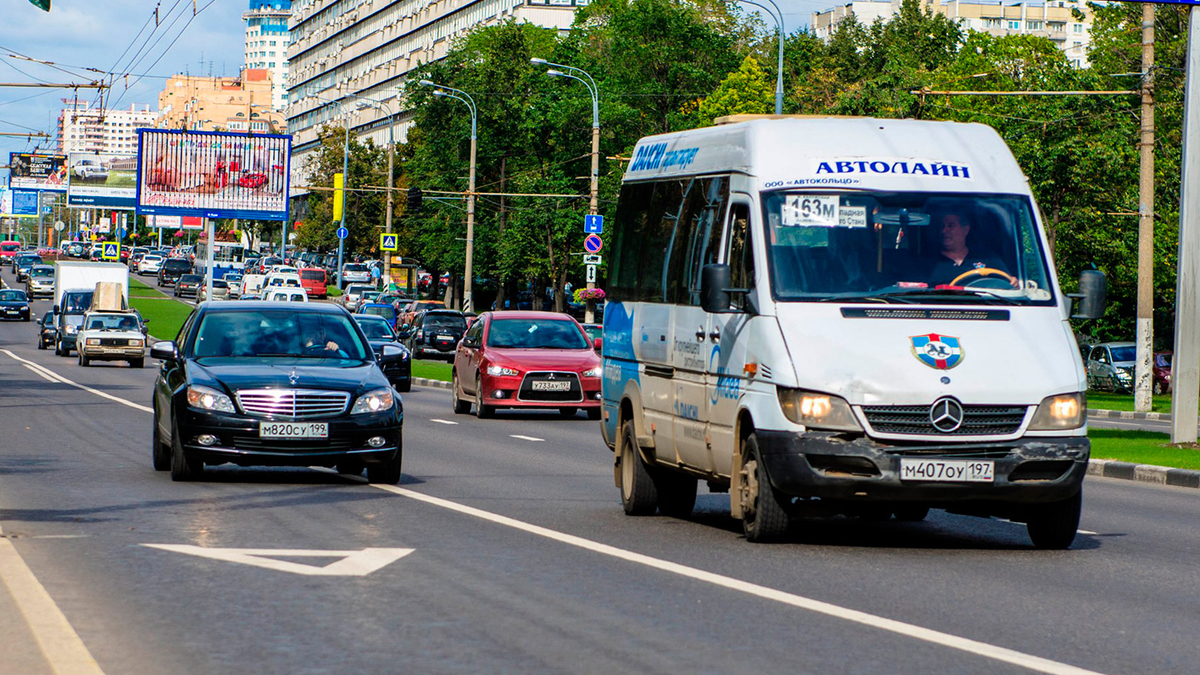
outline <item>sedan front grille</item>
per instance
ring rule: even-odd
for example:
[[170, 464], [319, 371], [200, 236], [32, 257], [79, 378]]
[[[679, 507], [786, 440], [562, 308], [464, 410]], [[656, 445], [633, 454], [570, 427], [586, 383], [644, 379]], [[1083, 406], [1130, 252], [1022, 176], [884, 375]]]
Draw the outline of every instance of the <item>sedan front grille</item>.
[[312, 390], [260, 389], [262, 390], [240, 390], [236, 394], [239, 405], [247, 415], [270, 417], [285, 417], [295, 419], [305, 419], [335, 416], [345, 412], [350, 396], [347, 392]]
[[963, 405], [963, 421], [958, 429], [947, 434], [936, 429], [931, 422], [929, 406], [864, 406], [863, 410], [870, 425], [876, 432], [896, 434], [958, 436], [1008, 435], [1016, 432], [1023, 422], [1027, 411], [1027, 406], [1015, 405]]

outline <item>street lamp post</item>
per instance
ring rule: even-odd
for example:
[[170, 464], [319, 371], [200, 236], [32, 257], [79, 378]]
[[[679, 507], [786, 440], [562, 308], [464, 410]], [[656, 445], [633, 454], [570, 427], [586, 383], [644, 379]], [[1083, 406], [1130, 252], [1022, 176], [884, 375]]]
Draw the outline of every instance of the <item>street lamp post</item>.
[[[562, 77], [580, 82], [587, 88], [592, 99], [592, 139], [589, 208], [589, 215], [598, 215], [598, 186], [599, 142], [600, 138], [598, 106], [598, 87], [592, 77], [585, 71], [575, 67], [562, 64], [552, 63], [540, 58], [531, 58], [531, 63], [535, 65], [544, 65], [554, 67], [545, 74], [551, 77]], [[592, 299], [587, 299], [585, 307], [585, 323], [594, 323], [594, 305]], [[596, 284], [592, 281], [587, 281], [587, 290], [593, 290]], [[578, 73], [584, 77], [578, 76], [572, 73]]]
[[472, 298], [473, 276], [473, 231], [474, 225], [477, 135], [477, 108], [471, 96], [464, 91], [422, 79], [418, 84], [422, 86], [434, 87], [433, 95], [455, 99], [467, 105], [471, 114], [470, 159], [467, 211], [467, 227], [464, 289], [462, 311], [466, 312], [473, 311]]
[[783, 15], [781, 10], [774, 0], [763, 0], [763, 2], [769, 3], [770, 7], [755, 0], [737, 0], [741, 2], [757, 6], [767, 11], [777, 23], [779, 35], [777, 74], [775, 97], [775, 115], [782, 115], [783, 87], [783, 53], [785, 36]]
[[[345, 228], [347, 206], [346, 191], [348, 180], [349, 138], [351, 132], [350, 123], [350, 111], [347, 111], [346, 118], [343, 156], [342, 189], [341, 187], [342, 203], [340, 228]], [[344, 238], [339, 237], [338, 250], [337, 285], [339, 291], [343, 289], [344, 243]], [[286, 254], [286, 238], [283, 249]]]

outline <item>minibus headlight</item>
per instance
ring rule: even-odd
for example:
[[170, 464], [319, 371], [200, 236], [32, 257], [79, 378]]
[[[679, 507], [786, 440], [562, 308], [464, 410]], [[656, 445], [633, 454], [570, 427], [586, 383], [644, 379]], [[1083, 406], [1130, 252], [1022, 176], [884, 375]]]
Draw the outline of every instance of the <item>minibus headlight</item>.
[[785, 416], [792, 422], [816, 429], [848, 431], [862, 431], [861, 426], [856, 419], [848, 402], [839, 397], [823, 393], [778, 387], [777, 391], [780, 404]]
[[1086, 419], [1086, 396], [1082, 393], [1072, 393], [1047, 397], [1040, 404], [1029, 427], [1029, 431], [1048, 430], [1061, 430], [1080, 428]]

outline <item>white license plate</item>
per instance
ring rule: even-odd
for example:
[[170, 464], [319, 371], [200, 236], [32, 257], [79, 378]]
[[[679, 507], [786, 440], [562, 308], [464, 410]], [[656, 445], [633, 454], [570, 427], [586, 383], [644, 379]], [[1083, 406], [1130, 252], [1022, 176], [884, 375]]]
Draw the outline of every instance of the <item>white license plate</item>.
[[951, 482], [994, 482], [994, 462], [981, 460], [964, 460], [918, 459], [900, 458], [901, 480], [918, 481]]
[[553, 381], [534, 381], [531, 383], [533, 391], [570, 391], [570, 382], [566, 381], [557, 382]]
[[303, 423], [279, 422], [260, 422], [260, 438], [299, 439], [328, 438], [328, 423], [319, 422]]

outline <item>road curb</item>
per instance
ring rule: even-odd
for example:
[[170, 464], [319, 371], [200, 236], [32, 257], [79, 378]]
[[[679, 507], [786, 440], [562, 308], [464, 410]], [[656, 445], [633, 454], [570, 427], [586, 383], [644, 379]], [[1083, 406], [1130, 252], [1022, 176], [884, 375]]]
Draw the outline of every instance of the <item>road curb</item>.
[[447, 381], [434, 380], [425, 378], [419, 378], [415, 377], [411, 379], [413, 384], [419, 386], [423, 386], [442, 389], [450, 389], [452, 385]]
[[1187, 488], [1200, 489], [1200, 471], [1188, 470], [1150, 465], [1136, 464], [1103, 459], [1090, 459], [1086, 474], [1117, 479]]
[[1170, 413], [1139, 412], [1107, 410], [1101, 409], [1088, 409], [1087, 414], [1089, 418], [1106, 419], [1142, 420], [1161, 421], [1171, 421], [1172, 417]]

